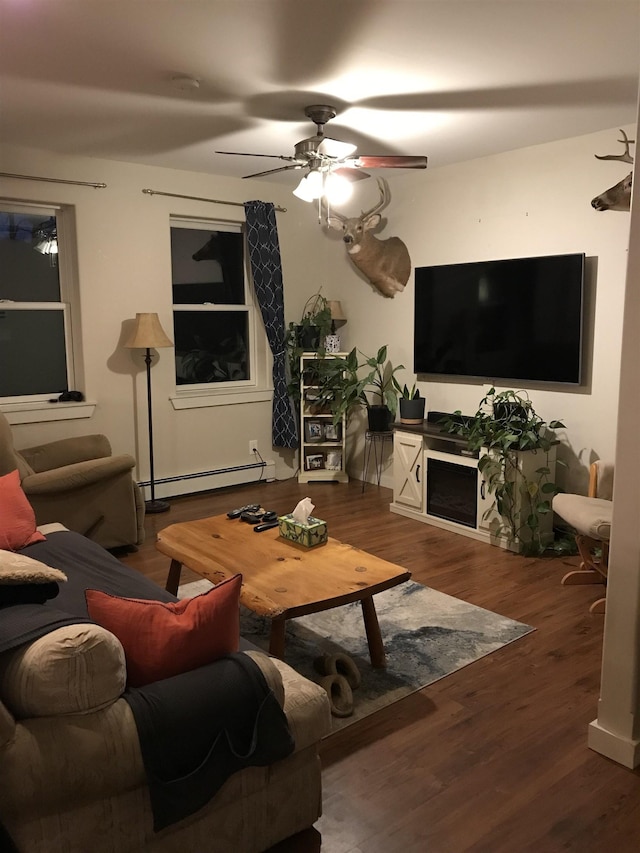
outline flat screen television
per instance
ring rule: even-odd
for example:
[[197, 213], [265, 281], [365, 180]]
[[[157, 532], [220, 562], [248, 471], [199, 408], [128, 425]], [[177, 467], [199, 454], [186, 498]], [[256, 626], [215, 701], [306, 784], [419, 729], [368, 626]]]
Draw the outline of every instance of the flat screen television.
[[577, 253], [422, 267], [415, 269], [414, 369], [416, 373], [442, 376], [483, 378], [493, 382], [510, 381], [581, 384], [584, 271], [585, 255]]

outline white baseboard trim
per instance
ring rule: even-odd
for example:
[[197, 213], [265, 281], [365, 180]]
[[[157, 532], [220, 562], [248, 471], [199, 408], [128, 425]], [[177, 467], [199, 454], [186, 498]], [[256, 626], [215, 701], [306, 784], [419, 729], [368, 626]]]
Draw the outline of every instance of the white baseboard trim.
[[601, 727], [596, 719], [588, 725], [588, 747], [630, 769], [634, 769], [640, 765], [640, 740], [623, 737]]

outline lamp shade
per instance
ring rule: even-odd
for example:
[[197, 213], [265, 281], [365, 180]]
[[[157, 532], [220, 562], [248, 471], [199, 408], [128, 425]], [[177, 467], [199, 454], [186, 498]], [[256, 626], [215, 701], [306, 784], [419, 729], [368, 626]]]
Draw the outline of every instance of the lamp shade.
[[345, 315], [340, 301], [332, 301], [328, 301], [328, 305], [331, 315], [331, 319], [337, 324], [346, 322], [347, 319]]
[[157, 313], [137, 313], [134, 329], [130, 339], [123, 345], [128, 348], [156, 348], [173, 347], [173, 342], [168, 338], [161, 325]]

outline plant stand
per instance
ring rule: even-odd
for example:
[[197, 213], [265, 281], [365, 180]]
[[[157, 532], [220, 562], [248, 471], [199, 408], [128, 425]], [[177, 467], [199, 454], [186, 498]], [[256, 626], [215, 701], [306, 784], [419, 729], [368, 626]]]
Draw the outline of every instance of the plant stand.
[[363, 467], [362, 492], [364, 492], [367, 480], [367, 476], [371, 454], [371, 450], [373, 449], [377, 482], [378, 487], [380, 484], [382, 465], [384, 460], [384, 451], [387, 440], [393, 448], [393, 431], [378, 432], [368, 430], [365, 434], [364, 465]]

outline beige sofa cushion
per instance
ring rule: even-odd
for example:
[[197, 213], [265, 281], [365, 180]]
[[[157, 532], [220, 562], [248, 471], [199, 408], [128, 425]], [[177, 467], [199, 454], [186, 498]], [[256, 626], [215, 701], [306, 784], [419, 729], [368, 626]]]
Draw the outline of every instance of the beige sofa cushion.
[[114, 635], [95, 624], [76, 624], [57, 629], [27, 645], [0, 655], [0, 695], [10, 711], [18, 718], [52, 716], [85, 713], [105, 707], [114, 702], [124, 692], [126, 680], [125, 656], [122, 646]]

